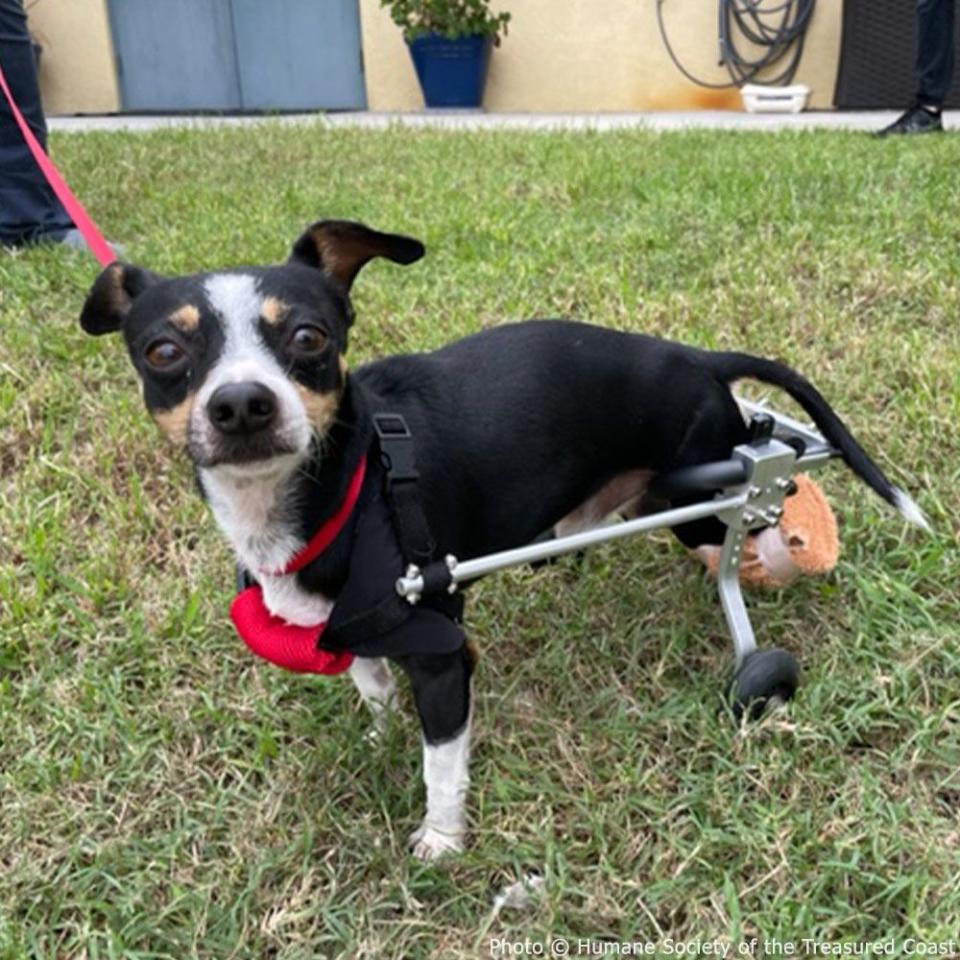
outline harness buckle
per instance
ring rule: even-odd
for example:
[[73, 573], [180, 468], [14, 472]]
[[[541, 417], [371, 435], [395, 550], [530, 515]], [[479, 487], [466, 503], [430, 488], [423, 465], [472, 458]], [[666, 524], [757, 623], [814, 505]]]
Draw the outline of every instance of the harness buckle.
[[389, 483], [418, 479], [419, 474], [415, 467], [413, 440], [412, 434], [403, 416], [395, 413], [377, 413], [373, 415], [373, 424], [379, 443], [382, 464], [387, 472]]

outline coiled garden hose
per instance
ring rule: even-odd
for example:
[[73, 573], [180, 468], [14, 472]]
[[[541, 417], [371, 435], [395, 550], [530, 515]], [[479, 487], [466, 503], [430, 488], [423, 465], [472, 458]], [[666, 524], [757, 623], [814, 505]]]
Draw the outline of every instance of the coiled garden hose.
[[[731, 77], [730, 82], [716, 83], [703, 80], [690, 73], [678, 59], [668, 38], [663, 17], [664, 0], [657, 0], [656, 7], [658, 27], [666, 50], [677, 69], [690, 81], [702, 87], [713, 89], [727, 89], [755, 81], [769, 85], [788, 84], [792, 81], [802, 56], [806, 31], [817, 0], [784, 0], [771, 6], [768, 0], [719, 0], [718, 16], [720, 63], [726, 67]], [[737, 46], [738, 37], [761, 48], [754, 58], [747, 56]], [[777, 75], [759, 80], [758, 74], [788, 57], [786, 65]]]

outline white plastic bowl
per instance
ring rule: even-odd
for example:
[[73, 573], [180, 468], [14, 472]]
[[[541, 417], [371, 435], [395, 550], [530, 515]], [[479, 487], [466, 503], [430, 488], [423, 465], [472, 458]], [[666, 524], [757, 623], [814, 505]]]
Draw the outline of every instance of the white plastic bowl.
[[740, 90], [745, 110], [752, 113], [798, 113], [805, 109], [812, 89], [804, 84], [796, 84], [791, 86], [775, 87], [752, 84], [746, 84]]

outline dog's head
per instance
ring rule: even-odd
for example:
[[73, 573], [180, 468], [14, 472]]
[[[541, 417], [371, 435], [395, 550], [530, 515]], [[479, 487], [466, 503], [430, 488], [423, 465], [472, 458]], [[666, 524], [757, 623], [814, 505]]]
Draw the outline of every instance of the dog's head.
[[344, 352], [353, 315], [348, 292], [357, 273], [372, 258], [381, 256], [406, 265], [424, 256], [423, 244], [408, 237], [381, 233], [348, 221], [320, 221], [311, 226], [296, 242], [286, 265], [243, 269], [168, 278], [119, 262], [106, 267], [93, 285], [79, 320], [85, 332], [96, 335], [121, 331], [142, 384], [146, 408], [168, 437], [186, 450], [199, 467], [244, 475], [292, 468], [306, 456], [315, 437], [322, 439], [334, 420], [345, 380]]

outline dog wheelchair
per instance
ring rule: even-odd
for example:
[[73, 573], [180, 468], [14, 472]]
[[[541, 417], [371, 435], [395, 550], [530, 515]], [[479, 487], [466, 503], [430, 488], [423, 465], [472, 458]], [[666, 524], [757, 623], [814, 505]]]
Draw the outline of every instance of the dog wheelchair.
[[[776, 648], [759, 650], [740, 585], [739, 572], [746, 536], [753, 531], [780, 524], [785, 499], [795, 491], [795, 474], [815, 471], [840, 454], [816, 430], [751, 400], [736, 398], [751, 430], [749, 442], [735, 448], [729, 460], [699, 464], [656, 476], [650, 490], [656, 496], [666, 499], [722, 491], [706, 500], [495, 553], [461, 561], [449, 554], [442, 562], [446, 589], [453, 594], [459, 585], [511, 567], [543, 561], [600, 544], [713, 516], [726, 526], [717, 573], [717, 584], [723, 611], [734, 649], [734, 670], [726, 695], [736, 717], [758, 718], [765, 710], [792, 698], [799, 684], [799, 665], [789, 652]], [[396, 582], [397, 593], [413, 604], [437, 585], [437, 572], [411, 565]]]

